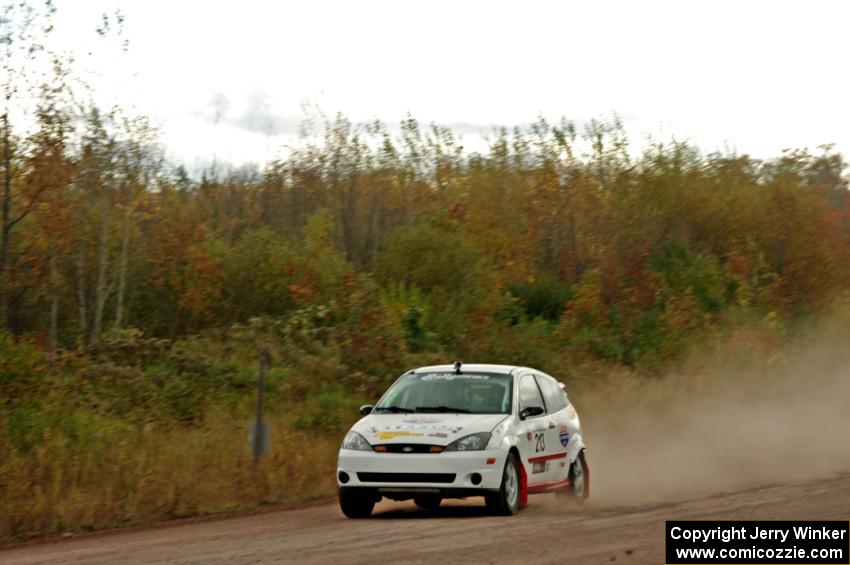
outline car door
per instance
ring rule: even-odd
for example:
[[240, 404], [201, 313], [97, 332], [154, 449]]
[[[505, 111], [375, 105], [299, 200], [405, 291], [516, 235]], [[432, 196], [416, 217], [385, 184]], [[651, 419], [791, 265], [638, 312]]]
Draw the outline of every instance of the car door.
[[542, 394], [547, 410], [547, 429], [549, 433], [545, 441], [550, 442], [553, 448], [549, 453], [550, 459], [550, 469], [549, 480], [554, 481], [566, 480], [569, 469], [569, 463], [567, 453], [567, 446], [571, 435], [570, 420], [567, 412], [568, 400], [555, 379], [542, 373], [535, 373], [535, 378]]
[[[519, 451], [525, 467], [529, 485], [541, 484], [554, 480], [553, 470], [557, 465], [553, 465], [551, 460], [555, 450], [553, 443], [558, 445], [557, 434], [553, 434], [553, 430], [557, 432], [557, 426], [552, 422], [548, 414], [544, 413], [537, 416], [531, 416], [521, 421], [519, 427], [521, 435], [519, 443]], [[519, 394], [518, 413], [521, 414], [524, 409], [535, 406], [545, 407], [544, 399], [533, 373], [524, 373], [519, 378], [518, 386]]]

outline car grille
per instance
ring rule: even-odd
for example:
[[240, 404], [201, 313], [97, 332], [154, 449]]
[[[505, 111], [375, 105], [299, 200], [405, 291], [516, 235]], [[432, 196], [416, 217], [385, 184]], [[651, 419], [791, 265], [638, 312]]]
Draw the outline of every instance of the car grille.
[[381, 444], [373, 446], [373, 449], [381, 447], [375, 451], [394, 453], [438, 453], [444, 450], [444, 446], [433, 446], [429, 444], [403, 444], [397, 443], [395, 444]]
[[400, 483], [453, 483], [456, 476], [454, 473], [392, 473], [370, 472], [357, 472], [358, 479], [362, 482], [377, 482]]

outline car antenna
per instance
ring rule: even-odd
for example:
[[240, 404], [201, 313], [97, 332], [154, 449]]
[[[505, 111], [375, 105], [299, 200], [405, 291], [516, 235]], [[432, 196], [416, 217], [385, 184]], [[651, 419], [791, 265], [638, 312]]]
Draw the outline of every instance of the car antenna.
[[458, 361], [457, 360], [454, 364], [455, 374], [462, 374], [461, 370], [462, 362]]

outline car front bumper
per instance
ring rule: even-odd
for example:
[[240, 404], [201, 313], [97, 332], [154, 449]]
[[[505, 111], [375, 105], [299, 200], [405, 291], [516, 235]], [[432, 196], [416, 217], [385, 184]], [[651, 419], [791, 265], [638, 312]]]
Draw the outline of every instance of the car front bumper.
[[386, 453], [341, 449], [339, 455], [337, 474], [338, 485], [343, 488], [356, 487], [374, 488], [382, 492], [425, 492], [438, 490], [446, 496], [473, 496], [478, 492], [494, 491], [500, 488], [507, 453], [499, 449], [435, 453], [413, 454]]

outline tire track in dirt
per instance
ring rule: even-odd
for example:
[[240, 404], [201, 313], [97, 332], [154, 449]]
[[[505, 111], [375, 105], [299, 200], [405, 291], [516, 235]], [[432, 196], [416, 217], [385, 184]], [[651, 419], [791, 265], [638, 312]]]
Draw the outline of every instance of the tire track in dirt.
[[435, 511], [420, 511], [410, 503], [381, 502], [370, 520], [347, 520], [333, 502], [301, 509], [266, 512], [248, 516], [127, 531], [117, 531], [49, 542], [8, 547], [0, 551], [0, 563], [7, 565], [75, 563], [109, 564], [172, 563], [218, 563], [231, 565], [253, 563], [341, 563], [392, 562], [551, 563], [663, 563], [665, 519], [850, 519], [850, 473], [827, 478], [793, 483], [757, 486], [703, 497], [632, 505], [592, 504], [581, 508], [550, 495], [531, 497], [529, 506], [514, 517], [490, 517], [478, 499], [450, 501]]

